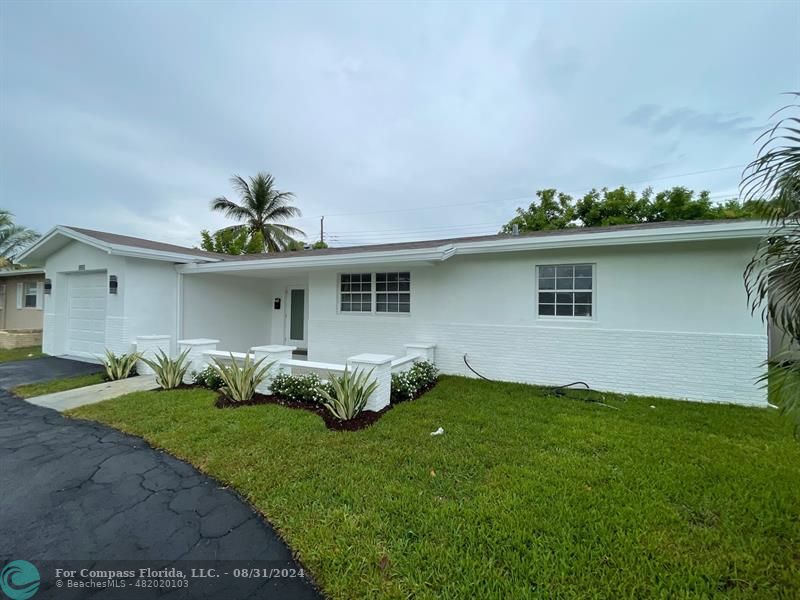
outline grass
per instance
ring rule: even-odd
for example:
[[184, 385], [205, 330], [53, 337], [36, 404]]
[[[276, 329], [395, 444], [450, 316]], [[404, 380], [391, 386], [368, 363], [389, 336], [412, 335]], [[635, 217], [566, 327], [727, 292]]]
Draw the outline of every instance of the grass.
[[27, 384], [19, 386], [13, 389], [11, 392], [23, 398], [28, 398], [98, 384], [104, 382], [104, 373], [94, 373], [92, 374], [82, 375], [39, 383]]
[[[552, 398], [535, 387], [444, 377], [438, 386], [420, 399], [397, 406], [371, 428], [357, 432], [332, 432], [312, 413], [269, 405], [220, 410], [212, 407], [215, 394], [201, 389], [138, 393], [71, 411], [71, 416], [98, 420], [140, 436], [237, 489], [275, 525], [328, 596], [335, 598], [480, 598], [787, 597], [800, 595], [800, 448], [778, 411], [609, 395], [605, 401], [619, 411], [569, 398]], [[445, 435], [429, 436], [440, 425]]]
[[0, 363], [39, 357], [44, 355], [41, 350], [41, 346], [34, 346], [32, 347], [27, 347], [11, 349], [0, 349]]

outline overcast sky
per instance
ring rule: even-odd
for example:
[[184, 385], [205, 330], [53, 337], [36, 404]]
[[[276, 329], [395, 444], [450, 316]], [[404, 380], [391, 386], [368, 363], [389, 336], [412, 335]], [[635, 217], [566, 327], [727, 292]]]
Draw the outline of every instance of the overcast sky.
[[69, 224], [190, 245], [198, 244], [198, 231], [226, 225], [225, 218], [208, 211], [209, 200], [220, 194], [233, 199], [229, 175], [271, 171], [281, 189], [294, 192], [305, 217], [295, 223], [316, 237], [321, 214], [334, 241], [348, 243], [492, 233], [539, 189], [552, 186], [577, 195], [592, 187], [683, 185], [712, 191], [714, 199], [734, 195], [742, 166], [754, 156], [753, 139], [784, 100], [779, 93], [800, 88], [800, 2], [572, 3], [384, 3], [40, 2], [0, 2], [0, 205], [16, 213], [18, 221], [44, 232], [56, 224]]

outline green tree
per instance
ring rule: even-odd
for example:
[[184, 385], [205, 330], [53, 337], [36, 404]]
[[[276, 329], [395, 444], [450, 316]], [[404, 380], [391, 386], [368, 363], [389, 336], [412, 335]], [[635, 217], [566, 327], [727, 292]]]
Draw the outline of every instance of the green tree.
[[233, 255], [252, 254], [262, 253], [264, 249], [264, 241], [263, 236], [260, 231], [251, 234], [249, 231], [245, 230], [236, 231], [231, 229], [224, 229], [214, 232], [213, 234], [206, 230], [201, 231], [201, 248], [206, 251]]
[[304, 235], [303, 231], [282, 222], [294, 217], [300, 217], [301, 211], [290, 203], [295, 196], [290, 192], [283, 192], [276, 189], [273, 175], [268, 173], [260, 172], [247, 180], [235, 174], [231, 179], [231, 183], [240, 196], [241, 202], [238, 204], [222, 196], [211, 201], [211, 209], [223, 213], [228, 217], [241, 222], [226, 228], [235, 232], [246, 231], [252, 234], [260, 231], [264, 241], [264, 252], [277, 252], [285, 250], [294, 239], [292, 236]]
[[[740, 193], [744, 204], [755, 201], [766, 219], [772, 226], [770, 233], [761, 241], [753, 258], [745, 272], [745, 281], [753, 312], [761, 311], [762, 317], [768, 319], [778, 328], [788, 334], [792, 341], [790, 347], [769, 362], [769, 383], [773, 401], [781, 405], [782, 410], [794, 418], [796, 425], [795, 434], [800, 433], [800, 104], [790, 104], [773, 115], [783, 114], [781, 119], [756, 140], [761, 145], [756, 157], [746, 168], [740, 187]], [[800, 93], [792, 93], [795, 99], [800, 98]]]
[[311, 245], [311, 248], [315, 250], [320, 249], [326, 249], [329, 247], [327, 243], [321, 240], [318, 240]]
[[530, 231], [567, 228], [576, 226], [595, 227], [663, 221], [673, 221], [707, 219], [757, 218], [760, 214], [760, 205], [752, 200], [741, 203], [734, 198], [721, 204], [713, 204], [708, 191], [702, 191], [697, 197], [693, 191], [679, 185], [654, 194], [652, 188], [646, 188], [640, 195], [626, 187], [593, 189], [575, 203], [571, 196], [550, 189], [537, 191], [539, 202], [534, 201], [527, 209], [518, 208], [515, 216], [501, 230], [506, 233], [513, 231], [514, 224], [518, 226], [520, 231]]
[[644, 192], [641, 198], [637, 197], [636, 192], [622, 187], [611, 190], [604, 188], [599, 192], [593, 189], [577, 202], [576, 206], [575, 215], [583, 225], [588, 227], [617, 225], [644, 222], [651, 219], [649, 199], [652, 192], [649, 188]]
[[517, 208], [517, 215], [501, 228], [504, 233], [511, 233], [516, 225], [520, 231], [529, 231], [563, 229], [574, 226], [575, 210], [573, 198], [567, 194], [561, 193], [554, 189], [544, 189], [536, 192], [539, 201], [533, 201], [527, 209]]
[[39, 234], [29, 228], [15, 224], [13, 214], [9, 211], [4, 209], [0, 209], [0, 267], [4, 267], [15, 266], [14, 257], [24, 248], [39, 238]]

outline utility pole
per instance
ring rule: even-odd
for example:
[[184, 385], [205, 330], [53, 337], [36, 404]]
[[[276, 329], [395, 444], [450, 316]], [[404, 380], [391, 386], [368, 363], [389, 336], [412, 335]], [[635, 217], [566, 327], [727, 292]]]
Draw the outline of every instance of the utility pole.
[[320, 242], [324, 244], [324, 216], [320, 216]]

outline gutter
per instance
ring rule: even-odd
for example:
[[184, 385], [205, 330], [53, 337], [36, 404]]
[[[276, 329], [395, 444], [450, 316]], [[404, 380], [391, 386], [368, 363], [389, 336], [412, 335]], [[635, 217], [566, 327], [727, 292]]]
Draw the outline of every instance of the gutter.
[[746, 222], [721, 226], [717, 225], [674, 227], [657, 230], [637, 230], [590, 233], [585, 232], [547, 236], [517, 237], [495, 240], [468, 242], [447, 242], [438, 246], [423, 248], [371, 251], [311, 256], [263, 259], [219, 261], [211, 263], [189, 263], [175, 266], [180, 273], [201, 273], [234, 272], [261, 270], [280, 271], [290, 269], [305, 269], [361, 265], [419, 262], [443, 262], [457, 255], [467, 255], [569, 248], [596, 247], [743, 239], [760, 239], [772, 229], [768, 226], [760, 223]]

